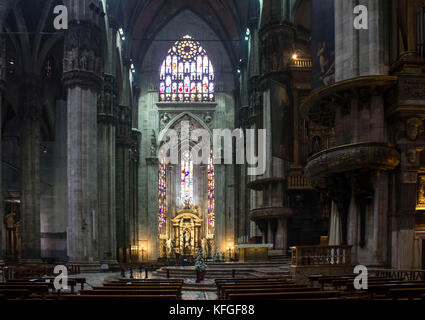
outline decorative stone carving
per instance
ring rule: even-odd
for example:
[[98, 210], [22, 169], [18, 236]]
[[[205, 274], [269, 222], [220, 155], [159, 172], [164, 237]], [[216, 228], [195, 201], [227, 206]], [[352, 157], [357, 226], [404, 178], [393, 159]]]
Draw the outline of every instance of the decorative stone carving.
[[213, 119], [212, 115], [209, 113], [207, 113], [204, 117], [203, 119], [204, 121], [207, 125], [211, 123]]
[[111, 75], [104, 74], [104, 79], [103, 88], [102, 92], [98, 95], [98, 122], [106, 122], [114, 124], [116, 123], [117, 117], [116, 109], [117, 105], [117, 93], [118, 89], [115, 77]]
[[405, 129], [406, 135], [411, 141], [415, 141], [423, 132], [423, 123], [421, 119], [414, 117], [406, 120], [405, 125]]
[[150, 156], [152, 157], [156, 157], [157, 143], [156, 135], [154, 130], [152, 130], [151, 141], [150, 152]]
[[65, 44], [63, 68], [64, 73], [63, 77], [65, 86], [70, 87], [75, 86], [79, 86], [91, 88], [100, 91], [102, 86], [102, 81], [101, 77], [103, 64], [101, 49], [101, 40], [97, 26], [89, 24], [81, 24], [77, 25], [73, 25], [68, 31], [65, 40]]
[[165, 113], [160, 114], [160, 130], [163, 130], [167, 125], [169, 123], [171, 119], [171, 117], [169, 113], [165, 112]]
[[310, 158], [306, 166], [305, 171], [308, 177], [315, 181], [323, 177], [333, 173], [339, 173], [352, 171], [360, 169], [383, 170], [393, 170], [400, 162], [400, 155], [394, 147], [388, 144], [382, 143], [358, 143], [337, 147], [325, 150], [317, 154]]
[[420, 174], [418, 175], [417, 194], [417, 201], [416, 210], [425, 210], [425, 174]]
[[124, 106], [119, 106], [117, 109], [117, 119], [118, 117], [117, 124], [118, 124], [117, 129], [117, 143], [120, 144], [130, 145], [131, 143], [131, 139], [130, 139], [132, 127], [132, 115], [131, 108]]

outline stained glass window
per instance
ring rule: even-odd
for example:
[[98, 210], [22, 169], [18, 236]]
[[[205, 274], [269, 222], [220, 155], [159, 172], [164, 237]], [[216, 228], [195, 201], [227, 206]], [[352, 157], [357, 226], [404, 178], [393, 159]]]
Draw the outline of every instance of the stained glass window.
[[181, 190], [180, 194], [181, 198], [181, 203], [183, 203], [187, 200], [189, 200], [191, 204], [193, 201], [193, 163], [191, 154], [188, 150], [187, 152], [184, 152], [182, 157], [181, 164]]
[[199, 42], [193, 40], [191, 36], [187, 35], [181, 40], [176, 42], [169, 51], [160, 68], [159, 99], [162, 102], [209, 102], [214, 101], [215, 81], [214, 69], [210, 59], [209, 59], [205, 50]]
[[209, 234], [214, 234], [215, 220], [215, 201], [214, 197], [215, 185], [215, 171], [213, 161], [213, 157], [212, 153], [211, 153], [208, 166], [208, 230]]
[[166, 165], [164, 161], [160, 161], [159, 165], [158, 176], [159, 180], [158, 181], [158, 191], [159, 211], [158, 215], [159, 221], [159, 234], [165, 234], [166, 232], [167, 205], [167, 188], [166, 169]]

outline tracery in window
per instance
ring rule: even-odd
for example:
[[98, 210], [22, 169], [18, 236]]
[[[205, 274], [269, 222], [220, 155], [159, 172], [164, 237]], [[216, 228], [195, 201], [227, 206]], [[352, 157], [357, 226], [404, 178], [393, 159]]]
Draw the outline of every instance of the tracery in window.
[[182, 40], [178, 41], [172, 46], [162, 64], [160, 69], [159, 100], [162, 102], [210, 102], [214, 101], [215, 81], [214, 69], [211, 61], [202, 45], [198, 42], [193, 40], [191, 36], [185, 35]]

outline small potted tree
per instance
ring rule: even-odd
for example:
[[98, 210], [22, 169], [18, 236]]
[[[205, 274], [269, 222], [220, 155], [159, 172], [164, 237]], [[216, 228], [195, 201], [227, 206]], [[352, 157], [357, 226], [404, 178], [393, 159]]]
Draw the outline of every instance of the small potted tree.
[[201, 248], [195, 261], [195, 267], [197, 279], [196, 282], [198, 283], [203, 280], [204, 280], [205, 275], [207, 272], [207, 267], [205, 263], [203, 253]]

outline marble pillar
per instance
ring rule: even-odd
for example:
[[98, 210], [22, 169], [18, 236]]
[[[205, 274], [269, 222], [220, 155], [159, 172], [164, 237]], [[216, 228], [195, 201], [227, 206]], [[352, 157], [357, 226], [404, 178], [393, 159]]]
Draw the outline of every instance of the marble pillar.
[[226, 217], [225, 212], [226, 214], [226, 195], [225, 188], [221, 187], [218, 188], [217, 186], [224, 186], [225, 182], [225, 165], [221, 164], [214, 164], [215, 174], [215, 186], [216, 186], [214, 195], [216, 200], [215, 205], [215, 246], [217, 252], [225, 252], [227, 245], [225, 235], [226, 237], [226, 226], [225, 221]]
[[98, 192], [98, 175], [97, 148], [98, 140], [97, 117], [98, 95], [102, 87], [102, 80], [101, 76], [102, 62], [101, 47], [99, 35], [100, 31], [97, 26], [87, 23], [71, 24], [65, 39], [64, 73], [63, 77], [64, 85], [67, 90], [67, 153], [68, 213], [68, 225], [67, 240], [69, 261], [73, 263], [98, 263], [99, 259]]
[[132, 116], [130, 108], [125, 106], [119, 106], [118, 111], [118, 118], [116, 153], [116, 228], [117, 246], [119, 254], [119, 258], [120, 262], [128, 260], [130, 252], [130, 199], [129, 178], [130, 170], [129, 166], [130, 162], [131, 132], [131, 120]]
[[[4, 38], [0, 38], [0, 115], [2, 114], [3, 93], [5, 90], [5, 78], [6, 56], [6, 42]], [[4, 249], [3, 248], [3, 227], [0, 227], [0, 265], [3, 264]], [[3, 221], [4, 217], [4, 206], [3, 201], [2, 192], [0, 192], [0, 221]], [[0, 135], [0, 159], [2, 159], [2, 147], [1, 143], [2, 139], [2, 135]], [[0, 190], [2, 190], [2, 170], [0, 166]], [[0, 116], [0, 132], [2, 132], [2, 120]], [[0, 21], [0, 27], [2, 24]]]
[[158, 158], [150, 157], [146, 159], [147, 171], [147, 175], [149, 183], [147, 199], [148, 229], [148, 253], [147, 251], [149, 261], [155, 261], [159, 256], [159, 249], [158, 226]]
[[100, 239], [99, 246], [99, 258], [102, 263], [113, 264], [117, 262], [116, 251], [116, 194], [115, 190], [116, 186], [115, 170], [116, 144], [116, 117], [117, 87], [115, 77], [105, 74], [104, 77], [104, 87], [98, 107], [98, 182], [99, 220], [99, 235]]
[[22, 94], [22, 102], [20, 112], [21, 129], [20, 134], [21, 190], [21, 205], [20, 209], [21, 215], [21, 256], [22, 262], [28, 263], [37, 262], [41, 262], [40, 218], [40, 119], [41, 107], [39, 94], [40, 89], [37, 85], [37, 80], [32, 78], [32, 81], [24, 84], [21, 89]]

